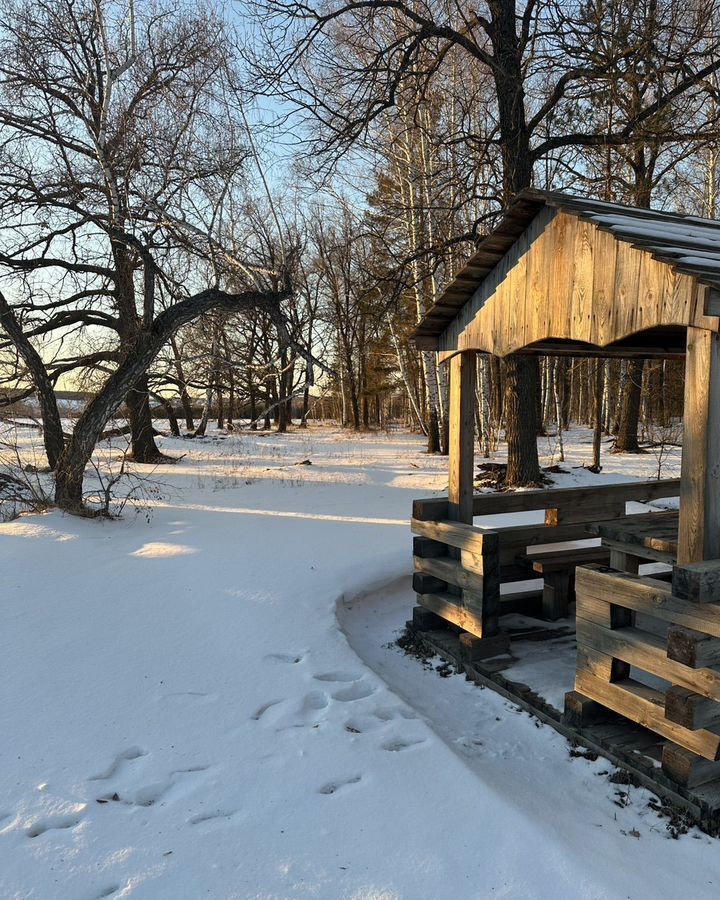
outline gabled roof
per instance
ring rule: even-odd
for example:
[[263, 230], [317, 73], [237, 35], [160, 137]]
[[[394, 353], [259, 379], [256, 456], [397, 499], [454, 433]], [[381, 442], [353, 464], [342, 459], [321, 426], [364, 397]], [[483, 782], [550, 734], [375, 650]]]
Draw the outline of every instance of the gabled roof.
[[557, 192], [528, 189], [516, 195], [497, 226], [479, 242], [478, 248], [416, 328], [415, 337], [431, 337], [440, 335], [474, 293], [486, 276], [491, 272], [543, 208], [551, 207], [592, 222], [600, 229], [611, 233], [621, 240], [649, 253], [655, 258], [711, 287], [720, 288], [720, 221], [616, 204]]

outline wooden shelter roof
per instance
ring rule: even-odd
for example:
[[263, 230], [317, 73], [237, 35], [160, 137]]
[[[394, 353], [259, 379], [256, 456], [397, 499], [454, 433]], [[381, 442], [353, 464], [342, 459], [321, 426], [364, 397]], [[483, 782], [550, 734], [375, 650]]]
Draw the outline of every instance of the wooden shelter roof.
[[476, 251], [415, 329], [417, 346], [428, 349], [434, 346], [465, 305], [476, 299], [486, 278], [493, 273], [496, 284], [500, 279], [496, 268], [545, 209], [549, 216], [561, 212], [586, 222], [668, 266], [676, 273], [691, 277], [697, 283], [720, 291], [720, 221], [610, 203], [557, 192], [528, 189], [515, 197], [499, 223], [480, 243]]

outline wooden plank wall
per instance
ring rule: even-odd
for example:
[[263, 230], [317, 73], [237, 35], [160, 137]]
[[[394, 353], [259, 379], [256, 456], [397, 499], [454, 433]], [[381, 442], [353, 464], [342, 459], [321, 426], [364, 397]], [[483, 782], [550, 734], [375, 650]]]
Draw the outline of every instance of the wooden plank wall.
[[645, 251], [619, 240], [599, 226], [562, 211], [547, 209], [540, 213], [486, 279], [441, 336], [438, 344], [441, 352], [473, 349], [504, 356], [536, 342], [553, 338], [584, 342], [601, 347], [651, 327], [698, 325], [717, 328], [717, 320], [704, 314], [706, 288], [699, 286], [692, 276], [677, 272]]
[[[579, 567], [576, 574], [578, 656], [574, 691], [651, 730], [671, 741], [668, 758], [672, 776], [678, 778], [678, 759], [682, 762], [686, 786], [720, 777], [720, 672], [714, 665], [720, 657], [720, 604], [697, 599], [708, 595], [701, 582], [717, 584], [720, 573], [720, 559], [712, 565], [675, 567], [672, 586], [654, 578], [619, 572], [600, 566]], [[663, 637], [650, 627], [653, 618], [670, 624]], [[660, 688], [641, 673], [647, 673], [662, 680]]]

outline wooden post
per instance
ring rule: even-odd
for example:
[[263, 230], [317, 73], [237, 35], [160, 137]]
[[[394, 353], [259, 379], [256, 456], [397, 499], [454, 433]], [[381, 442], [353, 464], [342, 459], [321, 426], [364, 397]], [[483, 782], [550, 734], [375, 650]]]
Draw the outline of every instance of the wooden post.
[[687, 330], [687, 347], [684, 402], [684, 430], [681, 475], [678, 563], [682, 564], [720, 558], [720, 337], [717, 332], [691, 326]]
[[448, 518], [472, 525], [473, 517], [474, 428], [476, 353], [472, 351], [458, 354], [449, 360], [450, 370], [449, 426], [449, 478], [448, 491], [449, 507]]

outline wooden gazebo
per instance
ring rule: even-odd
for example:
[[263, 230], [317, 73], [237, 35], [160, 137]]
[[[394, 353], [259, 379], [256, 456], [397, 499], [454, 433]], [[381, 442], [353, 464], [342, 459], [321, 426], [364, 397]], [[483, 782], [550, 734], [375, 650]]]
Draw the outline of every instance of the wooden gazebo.
[[[568, 603], [576, 599], [578, 654], [575, 690], [567, 697], [565, 719], [581, 728], [603, 706], [667, 738], [662, 765], [675, 782], [689, 788], [720, 776], [720, 670], [720, 589], [720, 222], [616, 205], [558, 193], [527, 190], [518, 196], [497, 228], [489, 234], [416, 329], [416, 347], [437, 351], [450, 370], [450, 444], [448, 497], [414, 502], [416, 619], [419, 627], [442, 619], [461, 631], [460, 642], [468, 659], [485, 659], [508, 649], [499, 616], [531, 604], [550, 620], [567, 614]], [[573, 489], [535, 490], [503, 494], [473, 493], [475, 360], [477, 353], [626, 357], [684, 357], [686, 361], [681, 479]], [[626, 501], [680, 496], [679, 513], [652, 512], [637, 519], [636, 548], [625, 540]], [[532, 509], [545, 511], [545, 524], [491, 529], [473, 525], [473, 517]], [[544, 579], [543, 593], [500, 591], [500, 585], [527, 580], [529, 571]], [[638, 566], [654, 559], [672, 564], [667, 576], [639, 576]], [[598, 547], [568, 547], [567, 543], [588, 538], [591, 527], [608, 538]], [[665, 628], [647, 630], [639, 625], [643, 615], [665, 622]], [[651, 674], [651, 686], [636, 677], [638, 669]]]

